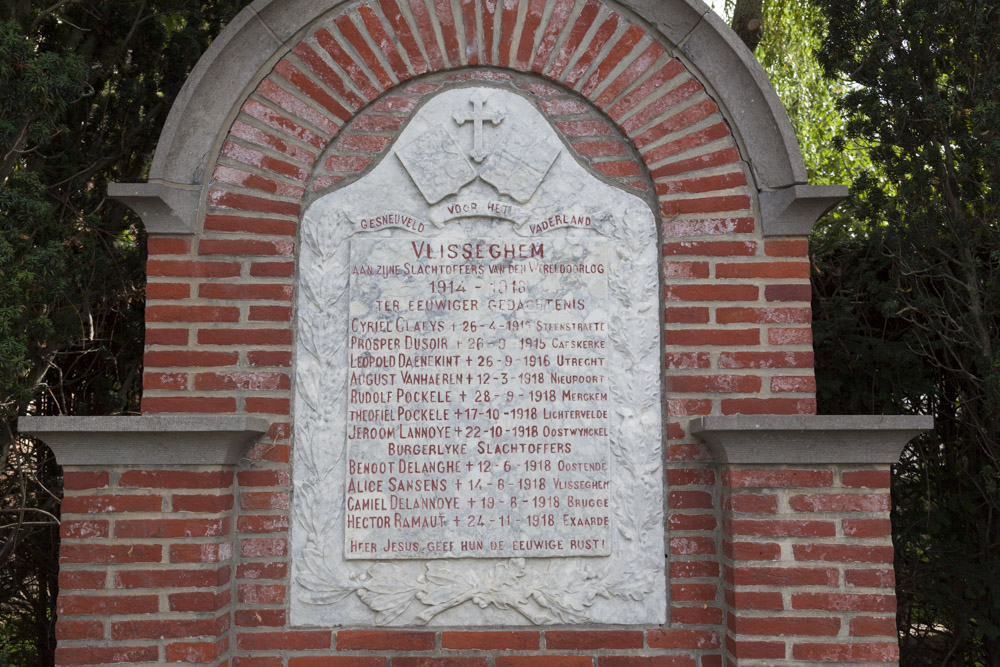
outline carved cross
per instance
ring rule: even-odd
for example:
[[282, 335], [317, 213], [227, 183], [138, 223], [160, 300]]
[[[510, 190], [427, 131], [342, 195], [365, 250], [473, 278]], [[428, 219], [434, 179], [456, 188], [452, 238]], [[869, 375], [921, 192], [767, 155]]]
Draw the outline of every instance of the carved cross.
[[495, 125], [501, 124], [505, 117], [505, 113], [500, 110], [494, 110], [490, 113], [483, 110], [487, 99], [485, 92], [478, 89], [469, 100], [473, 107], [473, 112], [463, 109], [457, 110], [454, 114], [454, 119], [460, 126], [470, 121], [474, 121], [474, 149], [470, 156], [477, 162], [482, 162], [488, 155], [484, 149], [483, 132], [483, 122], [488, 121]]

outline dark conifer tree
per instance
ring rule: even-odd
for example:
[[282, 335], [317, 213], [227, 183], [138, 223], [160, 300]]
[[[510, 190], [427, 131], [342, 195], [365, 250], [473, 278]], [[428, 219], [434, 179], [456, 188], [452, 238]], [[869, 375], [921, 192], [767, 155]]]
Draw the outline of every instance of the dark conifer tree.
[[52, 665], [55, 641], [53, 627], [57, 587], [59, 470], [46, 447], [15, 435], [17, 414], [72, 415], [131, 413], [138, 410], [143, 342], [144, 236], [134, 213], [105, 197], [106, 183], [143, 180], [166, 115], [187, 76], [212, 39], [248, 1], [146, 0], [0, 0], [0, 507], [0, 664]]

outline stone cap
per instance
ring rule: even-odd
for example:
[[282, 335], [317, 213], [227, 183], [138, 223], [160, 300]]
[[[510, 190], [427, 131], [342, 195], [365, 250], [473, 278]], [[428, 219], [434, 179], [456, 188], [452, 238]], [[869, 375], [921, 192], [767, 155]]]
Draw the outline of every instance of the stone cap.
[[710, 416], [693, 420], [690, 432], [705, 442], [719, 463], [730, 464], [778, 464], [804, 465], [823, 464], [891, 464], [897, 462], [904, 446], [914, 437], [933, 428], [934, 420], [929, 416], [858, 416], [795, 415], [791, 416]]
[[849, 190], [847, 186], [839, 185], [795, 185], [784, 189], [759, 192], [759, 202], [764, 236], [808, 236], [812, 231], [815, 222], [848, 196]]
[[194, 234], [196, 230], [196, 218], [200, 193], [200, 187], [159, 182], [148, 183], [110, 183], [107, 187], [107, 193], [109, 197], [125, 204], [138, 213], [148, 234]]
[[149, 416], [19, 417], [18, 432], [40, 439], [52, 449], [59, 464], [65, 466], [114, 465], [236, 465], [248, 449], [269, 427], [269, 420], [257, 417], [228, 415], [162, 416]]

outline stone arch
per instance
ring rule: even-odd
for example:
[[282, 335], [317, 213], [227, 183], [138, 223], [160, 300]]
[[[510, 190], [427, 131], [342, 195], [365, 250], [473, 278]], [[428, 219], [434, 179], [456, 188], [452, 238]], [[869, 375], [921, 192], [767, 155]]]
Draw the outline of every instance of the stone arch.
[[[189, 233], [194, 231], [207, 182], [206, 172], [222, 140], [217, 128], [227, 127], [248, 93], [302, 44], [310, 25], [339, 10], [357, 16], [350, 39], [362, 39], [360, 30], [375, 30], [374, 37], [385, 50], [376, 84], [393, 82], [392, 69], [415, 48], [411, 72], [417, 74], [443, 66], [484, 65], [530, 70], [532, 55], [520, 42], [516, 54], [494, 49], [495, 59], [489, 53], [493, 40], [482, 4], [471, 0], [434, 4], [437, 13], [419, 10], [435, 31], [431, 39], [412, 23], [373, 19], [386, 2], [304, 1], [259, 0], [241, 12], [211, 46], [192, 73], [172, 109], [158, 145], [147, 184], [114, 184], [108, 192], [139, 211], [150, 233]], [[492, 34], [503, 40], [516, 27], [543, 45], [554, 23], [551, 19], [582, 18], [606, 10], [612, 21], [629, 27], [607, 35], [608, 21], [598, 27], [588, 23], [577, 39], [604, 40], [604, 49], [599, 54], [610, 67], [640, 63], [646, 54], [630, 53], [627, 45], [641, 42], [677, 58], [709, 91], [740, 144], [760, 198], [761, 223], [767, 235], [807, 234], [816, 218], [844, 195], [843, 187], [806, 187], [805, 170], [789, 120], [759, 64], [723, 22], [699, 0], [623, 0], [619, 4], [608, 0], [545, 2], [524, 0], [517, 3], [501, 3], [495, 11], [499, 16]], [[393, 42], [386, 29], [402, 29]], [[389, 13], [400, 6], [390, 0]], [[573, 81], [584, 89], [589, 81]], [[363, 50], [375, 44], [370, 36]], [[628, 72], [605, 71], [604, 76]], [[450, 6], [459, 11], [441, 11]], [[476, 25], [469, 23], [474, 12]]]
[[[149, 339], [154, 346], [166, 327], [189, 345], [288, 345], [291, 308], [258, 302], [290, 294], [298, 223], [317, 162], [332, 145], [347, 144], [344, 172], [326, 177], [334, 180], [364, 169], [391, 141], [392, 132], [373, 128], [356, 131], [351, 121], [382, 96], [403, 86], [434, 86], [422, 80], [435, 72], [500, 79], [523, 71], [566, 93], [562, 101], [581, 103], [584, 113], [556, 124], [569, 143], [614, 125], [642, 164], [600, 157], [590, 160], [608, 178], [645, 170], [651, 177], [663, 237], [667, 365], [671, 370], [669, 411], [680, 419], [703, 414], [798, 414], [815, 412], [805, 241], [766, 241], [780, 221], [766, 222], [776, 199], [788, 214], [814, 214], [827, 197], [798, 197], [805, 185], [760, 191], [760, 173], [776, 178], [772, 158], [755, 167], [710, 83], [702, 80], [684, 53], [632, 11], [601, 0], [520, 0], [494, 5], [477, 0], [429, 3], [424, 0], [370, 0], [336, 5], [295, 32], [253, 73], [235, 101], [209, 105], [204, 114], [228, 112], [215, 143], [202, 136], [200, 154], [186, 148], [172, 161], [165, 159], [202, 132], [197, 124], [166, 128], [153, 173], [194, 181], [183, 185], [157, 180], [133, 188], [139, 195], [126, 198], [140, 210], [151, 201], [146, 220], [153, 235], [197, 233], [195, 242], [161, 239], [153, 254], [174, 255], [150, 261]], [[146, 412], [239, 411], [287, 414], [287, 376], [275, 373], [260, 381], [256, 367], [279, 358], [270, 353], [239, 358], [229, 365], [239, 378], [200, 373], [191, 385], [172, 384], [167, 375], [148, 382], [143, 406]], [[181, 276], [212, 279], [247, 275], [260, 286], [198, 284], [196, 296], [212, 305], [194, 305], [179, 296], [187, 287], [158, 281]], [[229, 53], [233, 41], [277, 18], [278, 5], [263, 4], [229, 31], [218, 50]], [[236, 335], [188, 325], [182, 334], [171, 322], [242, 322], [262, 329]], [[172, 119], [186, 115], [206, 71], [193, 76]], [[687, 24], [679, 43], [688, 46], [702, 23], [712, 24], [712, 16], [700, 15], [699, 21]], [[779, 141], [775, 152], [789, 165], [802, 164], [796, 151]], [[220, 52], [208, 53], [205, 68], [227, 65]], [[668, 3], [679, 18], [693, 7], [686, 3]], [[774, 110], [772, 129], [788, 123], [782, 111]], [[217, 301], [224, 298], [240, 300], [238, 309]], [[257, 37], [273, 41], [274, 29]]]

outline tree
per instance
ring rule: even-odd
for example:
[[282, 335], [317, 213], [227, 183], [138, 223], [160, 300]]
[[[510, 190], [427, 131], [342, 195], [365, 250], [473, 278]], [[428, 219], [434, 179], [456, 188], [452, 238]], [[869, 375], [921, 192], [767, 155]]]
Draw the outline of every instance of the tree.
[[731, 25], [736, 34], [748, 47], [752, 52], [756, 49], [764, 34], [763, 0], [737, 0], [732, 8], [732, 16]]
[[144, 239], [135, 214], [104, 196], [107, 182], [143, 180], [163, 122], [186, 77], [211, 40], [247, 2], [236, 0], [126, 0], [42, 2], [0, 0], [0, 423], [0, 663], [51, 664], [54, 639], [52, 628], [57, 573], [59, 472], [47, 447], [14, 435], [17, 414], [123, 414], [138, 410], [143, 338]]
[[[1000, 237], [997, 183], [1000, 172], [1000, 80], [1000, 7], [987, 0], [770, 0], [763, 5], [763, 36], [755, 53], [775, 85], [797, 131], [812, 183], [854, 182], [850, 200], [820, 223], [811, 240], [814, 270], [814, 328], [820, 410], [829, 413], [922, 413], [936, 416], [936, 430], [912, 444], [893, 471], [893, 514], [902, 665], [1000, 665], [1000, 466], [1000, 417], [996, 409], [1000, 395]], [[753, 2], [729, 0], [733, 10]]]
[[867, 145], [871, 165], [853, 181], [850, 224], [831, 224], [813, 238], [817, 268], [817, 348], [828, 350], [819, 368], [820, 404], [833, 411], [934, 414], [937, 428], [910, 447], [895, 470], [893, 485], [899, 631], [903, 637], [901, 663], [911, 665], [1000, 664], [1000, 412], [1000, 221], [1000, 60], [1000, 6], [988, 0], [816, 0], [829, 22], [818, 57], [827, 74], [849, 84], [839, 103], [848, 118], [842, 141]]
[[[810, 182], [814, 184], [848, 184], [858, 174], [871, 168], [864, 143], [843, 141], [840, 145], [836, 139], [844, 135], [846, 118], [837, 101], [851, 89], [846, 81], [828, 77], [817, 59], [816, 52], [821, 46], [825, 28], [825, 18], [821, 9], [810, 0], [726, 0], [724, 10], [734, 30], [754, 53], [776, 91], [796, 132]], [[747, 34], [747, 21], [753, 22], [755, 33]]]

